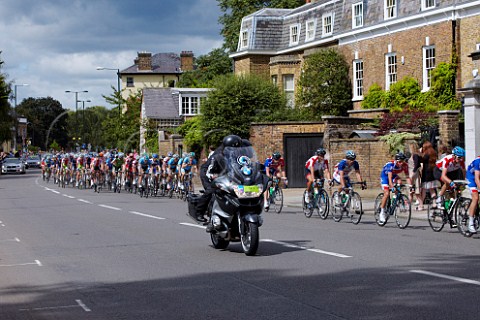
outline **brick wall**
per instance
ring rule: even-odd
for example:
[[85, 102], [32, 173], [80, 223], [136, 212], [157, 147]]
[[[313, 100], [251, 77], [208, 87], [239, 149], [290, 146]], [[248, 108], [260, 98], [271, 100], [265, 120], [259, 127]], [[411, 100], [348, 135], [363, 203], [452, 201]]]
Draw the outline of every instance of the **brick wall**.
[[270, 70], [269, 66], [270, 56], [250, 56], [242, 59], [235, 60], [235, 74], [239, 75], [254, 74], [258, 76], [262, 77], [266, 79], [270, 79]]
[[455, 146], [450, 144], [453, 141], [458, 141], [460, 137], [459, 130], [459, 115], [460, 111], [456, 110], [444, 110], [438, 112], [439, 122], [439, 127], [440, 141], [442, 145], [446, 145], [450, 149]]
[[464, 88], [467, 83], [473, 78], [472, 73], [474, 66], [472, 59], [468, 55], [474, 51], [476, 51], [476, 44], [480, 44], [480, 16], [475, 16], [473, 17], [468, 17], [461, 20], [457, 21], [459, 33], [459, 53], [458, 51], [459, 65], [462, 67], [459, 71], [459, 83], [458, 88]]

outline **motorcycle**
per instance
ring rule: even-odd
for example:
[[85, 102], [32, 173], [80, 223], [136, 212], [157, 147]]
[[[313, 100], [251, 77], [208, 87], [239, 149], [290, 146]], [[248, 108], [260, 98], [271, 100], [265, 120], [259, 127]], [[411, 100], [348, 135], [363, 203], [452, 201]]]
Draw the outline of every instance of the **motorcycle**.
[[213, 246], [217, 249], [226, 249], [230, 242], [241, 242], [244, 253], [249, 256], [255, 255], [259, 245], [259, 228], [263, 223], [262, 213], [263, 209], [263, 194], [267, 188], [268, 178], [262, 172], [262, 165], [258, 163], [253, 148], [251, 146], [239, 148], [227, 147], [224, 150], [225, 169], [213, 182], [215, 191], [209, 206], [209, 213], [214, 230], [210, 233]]

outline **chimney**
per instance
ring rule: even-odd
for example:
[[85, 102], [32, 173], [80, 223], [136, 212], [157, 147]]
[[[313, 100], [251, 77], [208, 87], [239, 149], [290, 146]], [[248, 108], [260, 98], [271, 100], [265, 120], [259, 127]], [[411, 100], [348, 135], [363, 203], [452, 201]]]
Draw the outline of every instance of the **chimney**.
[[138, 70], [149, 71], [153, 70], [152, 69], [152, 54], [149, 52], [138, 52], [138, 58], [134, 60], [138, 66]]
[[319, 0], [306, 0], [306, 4], [310, 3], [314, 3], [318, 1]]
[[181, 62], [181, 66], [180, 67], [182, 72], [185, 71], [192, 71], [193, 69], [193, 58], [194, 56], [192, 51], [182, 51], [180, 55]]

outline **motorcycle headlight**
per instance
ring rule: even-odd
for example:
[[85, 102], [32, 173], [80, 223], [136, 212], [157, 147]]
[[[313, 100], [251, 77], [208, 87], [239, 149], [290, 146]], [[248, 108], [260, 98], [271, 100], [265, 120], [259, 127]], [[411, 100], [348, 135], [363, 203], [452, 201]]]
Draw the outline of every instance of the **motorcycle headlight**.
[[262, 194], [263, 190], [263, 188], [262, 184], [257, 184], [259, 185], [244, 186], [246, 185], [237, 185], [233, 186], [233, 189], [238, 198], [254, 198], [258, 197]]

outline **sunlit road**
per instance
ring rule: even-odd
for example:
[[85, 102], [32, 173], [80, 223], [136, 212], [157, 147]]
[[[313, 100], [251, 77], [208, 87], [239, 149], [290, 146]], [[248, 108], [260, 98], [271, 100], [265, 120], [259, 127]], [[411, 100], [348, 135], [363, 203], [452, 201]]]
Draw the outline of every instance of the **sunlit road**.
[[434, 233], [425, 221], [413, 221], [407, 230], [400, 230], [391, 223], [381, 229], [367, 216], [357, 227], [347, 221], [320, 220], [317, 216], [308, 219], [296, 208], [287, 208], [280, 214], [266, 213], [264, 226], [260, 228], [261, 241], [257, 256], [249, 257], [243, 254], [240, 244], [232, 243], [225, 251], [213, 249], [206, 231], [186, 216], [187, 206], [182, 200], [163, 198], [142, 199], [132, 194], [94, 193], [90, 190], [62, 189], [42, 181], [38, 171], [32, 170], [25, 175], [0, 176], [0, 319], [309, 319], [458, 319], [477, 318], [480, 311], [480, 235], [467, 239], [448, 227], [440, 233]]

